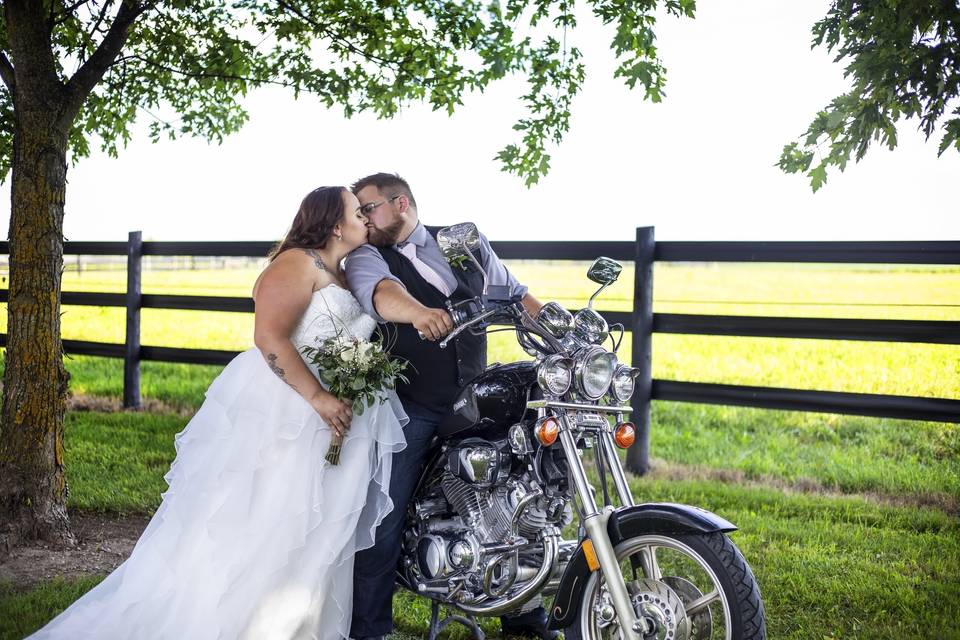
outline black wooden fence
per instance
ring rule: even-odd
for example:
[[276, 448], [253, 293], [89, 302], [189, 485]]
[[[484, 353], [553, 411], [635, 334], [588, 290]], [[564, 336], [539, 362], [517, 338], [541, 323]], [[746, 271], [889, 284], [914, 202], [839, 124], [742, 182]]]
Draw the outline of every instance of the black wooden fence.
[[[652, 379], [651, 336], [656, 333], [954, 344], [960, 344], [960, 321], [938, 321], [738, 316], [653, 313], [653, 265], [655, 261], [960, 265], [960, 241], [902, 242], [655, 242], [653, 227], [637, 228], [635, 241], [583, 242], [528, 242], [524, 241], [492, 242], [500, 258], [583, 261], [602, 255], [634, 264], [635, 278], [633, 312], [603, 311], [609, 323], [622, 323], [633, 333], [632, 363], [641, 369], [633, 404], [639, 438], [628, 454], [628, 467], [641, 474], [648, 469], [650, 401], [665, 400], [935, 421], [960, 422], [960, 400], [952, 399], [806, 390]], [[126, 343], [110, 344], [64, 339], [64, 351], [71, 354], [124, 358], [124, 407], [140, 407], [139, 363], [144, 360], [200, 364], [227, 364], [237, 353], [232, 351], [140, 345], [140, 309], [149, 308], [252, 312], [254, 308], [251, 298], [207, 296], [142, 294], [141, 271], [143, 256], [215, 256], [238, 257], [265, 256], [273, 244], [269, 242], [143, 242], [140, 231], [130, 233], [128, 242], [66, 242], [64, 254], [127, 256], [127, 293], [63, 292], [61, 304], [126, 307]], [[8, 291], [0, 289], [0, 302], [7, 302]], [[8, 243], [1, 242], [0, 254], [8, 254]], [[0, 346], [6, 346], [6, 334], [0, 334]]]

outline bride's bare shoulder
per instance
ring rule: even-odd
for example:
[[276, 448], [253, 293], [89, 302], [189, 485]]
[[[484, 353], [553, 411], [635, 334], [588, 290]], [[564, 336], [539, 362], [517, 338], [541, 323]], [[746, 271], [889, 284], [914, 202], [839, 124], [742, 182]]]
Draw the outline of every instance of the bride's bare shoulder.
[[252, 291], [252, 296], [255, 300], [265, 286], [271, 288], [308, 288], [311, 292], [326, 284], [331, 277], [325, 270], [316, 252], [309, 249], [294, 248], [286, 250], [277, 255], [264, 269], [255, 281]]

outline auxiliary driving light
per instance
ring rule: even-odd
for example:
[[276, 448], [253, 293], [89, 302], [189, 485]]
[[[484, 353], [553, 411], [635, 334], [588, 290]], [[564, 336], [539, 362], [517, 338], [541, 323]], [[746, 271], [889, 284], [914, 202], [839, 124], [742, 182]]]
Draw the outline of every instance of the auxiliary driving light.
[[559, 423], [554, 417], [548, 417], [538, 424], [535, 429], [535, 434], [539, 442], [544, 446], [550, 446], [557, 440], [559, 433]]
[[614, 441], [619, 448], [626, 449], [630, 447], [634, 443], [636, 431], [634, 424], [629, 422], [625, 422], [617, 425], [614, 431]]

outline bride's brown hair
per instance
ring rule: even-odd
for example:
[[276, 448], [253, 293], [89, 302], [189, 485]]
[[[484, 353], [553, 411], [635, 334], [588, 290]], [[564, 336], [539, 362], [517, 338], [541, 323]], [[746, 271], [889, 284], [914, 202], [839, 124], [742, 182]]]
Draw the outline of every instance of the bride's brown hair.
[[341, 186], [328, 186], [315, 189], [304, 198], [287, 234], [269, 253], [268, 257], [271, 262], [285, 250], [296, 248], [307, 249], [323, 249], [332, 234], [334, 227], [343, 220], [345, 209], [342, 195], [347, 189]]

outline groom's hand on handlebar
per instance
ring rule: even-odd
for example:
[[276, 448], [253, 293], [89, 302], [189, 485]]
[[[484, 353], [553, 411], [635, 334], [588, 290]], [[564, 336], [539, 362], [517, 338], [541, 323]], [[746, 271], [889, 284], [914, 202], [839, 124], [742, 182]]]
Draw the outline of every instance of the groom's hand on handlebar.
[[453, 322], [448, 312], [442, 309], [430, 308], [425, 308], [422, 312], [415, 317], [412, 324], [424, 338], [432, 341], [439, 340], [453, 330], [454, 326]]

